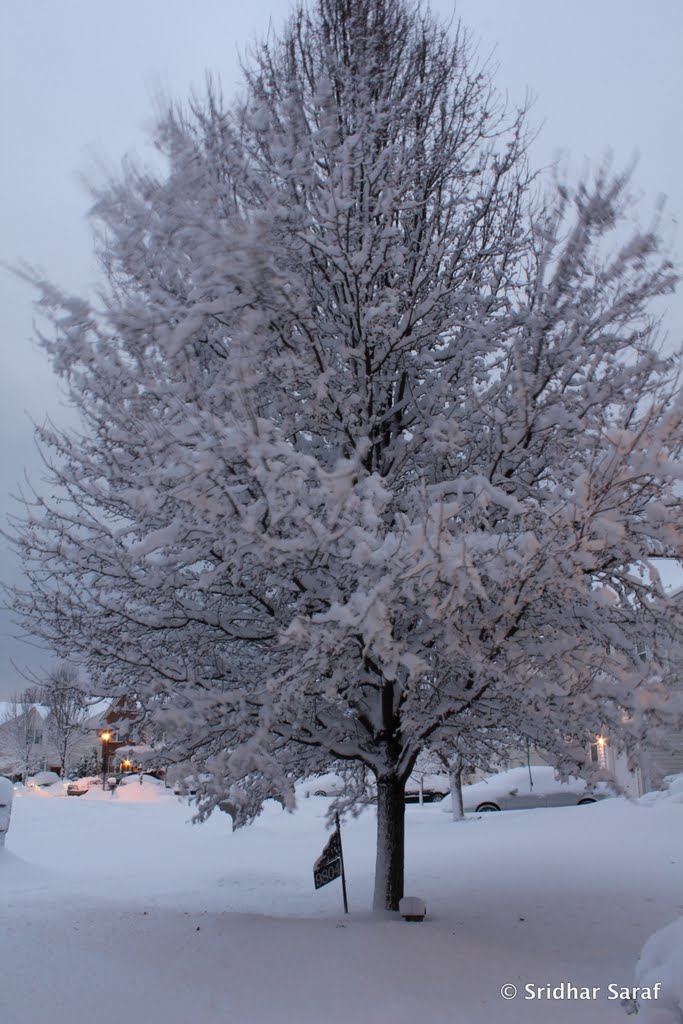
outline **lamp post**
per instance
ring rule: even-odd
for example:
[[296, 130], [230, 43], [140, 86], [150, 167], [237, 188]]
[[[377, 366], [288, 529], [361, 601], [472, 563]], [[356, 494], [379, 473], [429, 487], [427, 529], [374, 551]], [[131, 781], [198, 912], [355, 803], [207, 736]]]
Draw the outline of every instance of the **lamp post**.
[[100, 733], [100, 738], [102, 742], [102, 786], [103, 790], [106, 790], [106, 782], [108, 766], [109, 746], [109, 742], [111, 738], [111, 731], [105, 730]]

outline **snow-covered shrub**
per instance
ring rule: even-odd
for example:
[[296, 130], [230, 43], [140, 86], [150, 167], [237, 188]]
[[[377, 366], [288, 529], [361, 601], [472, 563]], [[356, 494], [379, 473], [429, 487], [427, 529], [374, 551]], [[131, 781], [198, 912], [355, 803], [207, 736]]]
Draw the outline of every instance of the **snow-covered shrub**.
[[648, 939], [644, 946], [636, 968], [636, 985], [652, 988], [660, 983], [661, 989], [656, 1000], [640, 1002], [638, 1022], [644, 1024], [683, 1024], [683, 916], [656, 932]]
[[667, 776], [664, 780], [664, 788], [660, 790], [655, 790], [644, 794], [639, 799], [639, 803], [647, 805], [651, 805], [666, 801], [677, 803], [683, 803], [683, 773]]
[[0, 847], [4, 846], [5, 841], [5, 837], [9, 828], [14, 790], [11, 782], [8, 778], [0, 777]]

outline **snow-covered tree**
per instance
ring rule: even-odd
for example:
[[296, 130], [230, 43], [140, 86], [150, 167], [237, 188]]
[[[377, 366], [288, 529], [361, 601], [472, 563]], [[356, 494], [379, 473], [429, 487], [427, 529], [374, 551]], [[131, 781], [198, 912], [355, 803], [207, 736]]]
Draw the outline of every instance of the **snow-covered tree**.
[[663, 597], [650, 557], [681, 555], [681, 508], [671, 488], [680, 475], [681, 412], [670, 362], [660, 355], [649, 303], [672, 290], [675, 278], [654, 229], [626, 236], [627, 180], [602, 173], [574, 190], [562, 186], [542, 200], [526, 165], [523, 112], [507, 114], [460, 28], [453, 37], [420, 6], [401, 0], [315, 0], [247, 61], [242, 98], [227, 106], [216, 89], [160, 117], [155, 138], [166, 165], [162, 173], [127, 164], [120, 177], [95, 190], [94, 216], [105, 283], [97, 301], [71, 297], [33, 275], [52, 326], [42, 338], [83, 422], [80, 431], [38, 430], [55, 489], [29, 499], [16, 537], [29, 583], [14, 599], [20, 616], [64, 658], [76, 652], [103, 693], [132, 695], [147, 708], [175, 755], [211, 775], [198, 796], [202, 816], [228, 796], [248, 818], [272, 790], [291, 800], [294, 779], [337, 758], [368, 770], [376, 778], [378, 828], [375, 906], [395, 909], [403, 891], [404, 784], [421, 749], [451, 735], [462, 755], [497, 728], [532, 737], [568, 766], [600, 725], [632, 745], [666, 694], [656, 655], [646, 670], [634, 651], [638, 637], [666, 639], [679, 614]]
[[62, 778], [69, 775], [75, 751], [83, 737], [83, 727], [88, 715], [88, 700], [80, 682], [78, 670], [68, 665], [61, 665], [49, 671], [41, 688], [41, 703], [49, 710], [46, 722], [48, 737], [62, 771]]
[[93, 747], [90, 753], [82, 756], [77, 760], [73, 772], [74, 778], [79, 778], [96, 775], [101, 769], [97, 747]]
[[10, 772], [21, 776], [21, 781], [25, 782], [28, 777], [44, 766], [44, 724], [43, 717], [37, 706], [33, 701], [33, 694], [29, 690], [25, 693], [14, 693], [6, 703], [0, 718], [0, 753]]

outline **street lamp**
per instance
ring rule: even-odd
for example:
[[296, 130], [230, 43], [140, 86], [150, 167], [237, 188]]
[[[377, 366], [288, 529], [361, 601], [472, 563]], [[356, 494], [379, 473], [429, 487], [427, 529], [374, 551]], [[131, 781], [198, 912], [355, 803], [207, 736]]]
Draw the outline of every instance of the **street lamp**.
[[607, 740], [603, 735], [599, 735], [596, 737], [597, 757], [599, 767], [603, 769], [607, 768]]
[[100, 733], [100, 738], [102, 742], [102, 786], [103, 790], [106, 790], [106, 782], [108, 766], [109, 744], [112, 735], [110, 731], [105, 730]]

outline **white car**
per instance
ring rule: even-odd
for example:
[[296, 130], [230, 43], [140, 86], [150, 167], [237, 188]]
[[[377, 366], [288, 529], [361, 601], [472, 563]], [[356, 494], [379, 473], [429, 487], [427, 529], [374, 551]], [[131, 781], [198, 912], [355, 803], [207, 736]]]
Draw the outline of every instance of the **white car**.
[[330, 773], [307, 777], [300, 785], [300, 793], [306, 797], [314, 796], [321, 797], [330, 797], [340, 795], [344, 793], [346, 786], [346, 782], [340, 775], [330, 772]]
[[407, 780], [405, 788], [405, 803], [419, 803], [421, 797], [424, 804], [443, 800], [450, 791], [450, 781], [448, 775], [440, 773], [413, 773]]
[[[421, 789], [423, 803], [441, 800], [450, 792], [450, 785], [448, 776], [444, 774], [412, 774], [406, 782], [405, 793], [405, 803], [419, 803]], [[335, 773], [327, 773], [317, 776], [312, 776], [304, 780], [300, 785], [300, 793], [305, 796], [333, 797], [343, 794], [346, 789], [346, 783], [343, 777]], [[376, 799], [376, 785], [373, 779], [368, 784], [368, 795], [372, 800]]]
[[62, 780], [56, 772], [47, 771], [37, 773], [28, 779], [26, 783], [27, 787], [38, 789], [47, 789], [62, 782]]
[[608, 783], [587, 784], [585, 780], [571, 777], [565, 781], [560, 781], [554, 768], [547, 766], [526, 766], [506, 770], [471, 785], [463, 786], [463, 805], [466, 812], [489, 812], [542, 807], [590, 804], [614, 794]]
[[194, 796], [198, 792], [200, 783], [211, 782], [213, 777], [210, 773], [201, 773], [198, 775], [190, 773], [187, 775], [176, 779], [172, 787], [174, 795], [181, 796]]

